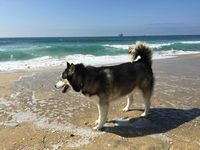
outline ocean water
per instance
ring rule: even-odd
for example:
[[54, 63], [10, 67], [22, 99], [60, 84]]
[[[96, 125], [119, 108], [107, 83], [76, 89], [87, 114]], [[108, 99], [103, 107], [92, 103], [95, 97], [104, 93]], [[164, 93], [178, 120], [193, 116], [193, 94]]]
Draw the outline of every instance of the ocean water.
[[139, 40], [148, 43], [153, 50], [153, 58], [156, 59], [172, 57], [181, 54], [185, 54], [200, 53], [200, 35], [191, 35], [189, 36], [145, 36], [123, 37], [72, 37], [38, 38], [0, 38], [0, 71], [13, 70], [44, 67], [51, 66], [56, 66], [65, 65], [66, 61], [77, 63], [81, 62], [87, 65], [92, 64], [118, 63], [130, 61], [129, 60], [127, 53], [129, 45], [134, 43]]

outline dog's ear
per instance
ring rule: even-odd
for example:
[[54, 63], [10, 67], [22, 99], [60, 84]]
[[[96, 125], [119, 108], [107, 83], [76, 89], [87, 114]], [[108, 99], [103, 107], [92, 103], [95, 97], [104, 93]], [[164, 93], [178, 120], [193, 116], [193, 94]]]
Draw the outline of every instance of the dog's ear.
[[70, 68], [70, 64], [67, 62], [66, 61], [67, 68]]
[[75, 69], [75, 65], [72, 63], [73, 64], [69, 65], [69, 71], [68, 69], [69, 73], [67, 74], [72, 75], [74, 73]]

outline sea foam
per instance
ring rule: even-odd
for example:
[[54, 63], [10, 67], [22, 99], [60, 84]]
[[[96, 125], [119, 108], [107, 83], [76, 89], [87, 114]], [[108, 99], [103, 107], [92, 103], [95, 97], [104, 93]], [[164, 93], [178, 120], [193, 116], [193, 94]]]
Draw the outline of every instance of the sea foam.
[[200, 41], [181, 41], [178, 43], [187, 44], [200, 44]]
[[[118, 49], [127, 50], [130, 45], [124, 45], [110, 44], [106, 44], [102, 46], [114, 48]], [[151, 48], [156, 48], [156, 49], [160, 48], [164, 46], [169, 46], [175, 43], [172, 42], [170, 43], [155, 43], [149, 44]]]
[[[108, 56], [110, 55], [104, 56], [98, 56], [88, 55], [76, 54], [74, 55], [70, 55], [60, 58], [55, 58], [48, 56], [46, 56], [34, 59], [22, 61], [14, 61], [0, 62], [0, 71], [8, 71], [23, 70], [36, 69], [49, 67], [64, 66], [66, 65], [66, 62], [75, 63], [73, 64], [82, 63], [86, 65], [97, 65], [95, 66], [103, 65], [116, 64], [128, 62], [130, 61], [130, 59], [128, 55], [124, 55]], [[153, 58], [154, 59], [159, 59], [168, 58], [172, 57], [172, 56], [161, 54], [155, 54]]]
[[102, 46], [114, 48], [127, 50], [129, 46], [130, 45], [122, 45], [110, 44], [106, 44]]
[[[87, 55], [79, 54], [73, 54], [75, 55], [71, 55], [60, 57], [62, 58], [57, 58], [49, 56], [45, 56], [33, 59], [28, 60], [16, 61], [12, 61], [0, 62], [0, 71], [6, 71], [21, 70], [36, 69], [49, 67], [64, 66], [66, 65], [66, 62], [75, 63], [73, 64], [82, 63], [86, 65], [103, 65], [116, 64], [128, 62], [131, 60], [127, 54], [111, 56], [110, 55], [102, 56]], [[170, 49], [172, 50], [162, 51], [154, 51], [153, 58], [154, 59], [163, 59], [175, 57], [178, 55], [193, 54], [195, 54], [200, 53], [199, 51], [188, 51], [178, 50]]]

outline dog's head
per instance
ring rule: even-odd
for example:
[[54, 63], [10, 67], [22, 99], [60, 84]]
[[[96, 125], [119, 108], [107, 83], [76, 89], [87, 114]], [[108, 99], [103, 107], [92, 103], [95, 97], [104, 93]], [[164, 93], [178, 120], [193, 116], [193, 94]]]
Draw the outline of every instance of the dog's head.
[[64, 94], [70, 86], [71, 87], [72, 87], [74, 91], [79, 92], [81, 91], [84, 85], [84, 81], [85, 71], [86, 73], [85, 68], [83, 64], [79, 64], [75, 65], [73, 63], [71, 64], [67, 62], [67, 67], [61, 75], [61, 77], [60, 82], [59, 80], [55, 86], [57, 88], [64, 88], [63, 91]]

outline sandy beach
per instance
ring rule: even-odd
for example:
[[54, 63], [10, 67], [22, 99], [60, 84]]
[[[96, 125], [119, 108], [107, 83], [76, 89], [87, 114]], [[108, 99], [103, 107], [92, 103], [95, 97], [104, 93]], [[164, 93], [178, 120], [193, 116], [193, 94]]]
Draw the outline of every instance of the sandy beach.
[[76, 93], [71, 90], [65, 94], [53, 87], [64, 68], [53, 69], [33, 70], [13, 72], [0, 72], [0, 150], [31, 149], [41, 150], [44, 149], [64, 149], [88, 149], [86, 150], [103, 149], [105, 150], [110, 149], [120, 150], [139, 149], [168, 149], [172, 150], [183, 149], [190, 149], [195, 150], [200, 149], [200, 63], [200, 54], [194, 55], [184, 55], [174, 58], [162, 59], [153, 61], [153, 68], [156, 80], [154, 94], [152, 98], [151, 113], [148, 117], [144, 118], [139, 117], [143, 109], [143, 100], [139, 93], [135, 93], [135, 100], [131, 111], [127, 112], [121, 112], [126, 103], [126, 97], [112, 103], [109, 110], [108, 120], [102, 132], [92, 130], [93, 123], [96, 119], [98, 115], [95, 103], [87, 99], [79, 93]]

